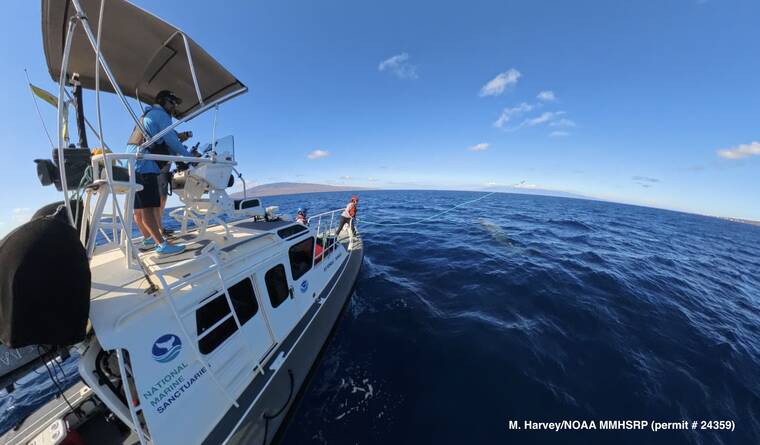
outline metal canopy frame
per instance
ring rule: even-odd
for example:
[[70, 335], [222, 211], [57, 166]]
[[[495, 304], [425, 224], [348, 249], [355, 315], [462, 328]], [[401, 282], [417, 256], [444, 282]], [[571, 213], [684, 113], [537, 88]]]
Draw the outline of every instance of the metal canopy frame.
[[[207, 103], [203, 100], [196, 70], [193, 60], [187, 35], [181, 31], [176, 32], [159, 48], [151, 59], [148, 65], [158, 56], [160, 50], [179, 35], [182, 39], [194, 88], [200, 105], [196, 110], [174, 121], [171, 125], [152, 137], [147, 132], [119, 85], [113, 73], [100, 48], [103, 13], [106, 1], [101, 0], [100, 5], [97, 38], [93, 33], [88, 17], [79, 0], [70, 0], [75, 10], [75, 14], [70, 17], [67, 29], [59, 79], [59, 96], [57, 117], [58, 125], [58, 157], [59, 165], [64, 166], [65, 162], [64, 152], [65, 142], [62, 135], [63, 117], [63, 99], [68, 93], [65, 88], [67, 81], [66, 76], [74, 33], [77, 26], [81, 26], [83, 31], [95, 54], [96, 74], [102, 69], [114, 91], [134, 122], [145, 138], [145, 142], [137, 148], [141, 149], [150, 146], [179, 125], [193, 119], [204, 112], [244, 93], [248, 90], [245, 86], [224, 96]], [[104, 139], [101, 119], [99, 75], [96, 75], [95, 81], [96, 107], [98, 130], [96, 134], [102, 147], [108, 147]], [[69, 200], [69, 192], [67, 184], [65, 168], [61, 168], [60, 172], [62, 187], [65, 197], [64, 202], [69, 222], [75, 226], [73, 214]], [[148, 159], [150, 155], [141, 155], [138, 150], [137, 159]], [[124, 216], [117, 203], [117, 208], [120, 219], [124, 222]], [[112, 184], [112, 179], [107, 172], [107, 181]], [[112, 198], [116, 201], [115, 193], [112, 188]], [[88, 123], [90, 129], [94, 131], [93, 127]], [[139, 95], [135, 94], [139, 103]]]

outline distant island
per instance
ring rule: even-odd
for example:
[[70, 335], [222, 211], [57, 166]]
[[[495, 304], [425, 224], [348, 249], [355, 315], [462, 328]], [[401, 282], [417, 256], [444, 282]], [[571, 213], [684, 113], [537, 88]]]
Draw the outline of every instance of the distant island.
[[555, 197], [572, 198], [577, 199], [596, 200], [596, 198], [586, 196], [574, 193], [557, 190], [544, 189], [533, 187], [505, 186], [489, 186], [491, 187], [484, 188], [483, 191], [520, 194], [533, 195], [537, 195]]
[[743, 219], [726, 217], [722, 217], [719, 219], [722, 219], [734, 222], [745, 224], [747, 224], [760, 227], [760, 221], [756, 221]]
[[[336, 186], [311, 183], [279, 182], [259, 185], [253, 187], [247, 188], [246, 193], [249, 196], [261, 197], [285, 195], [309, 193], [330, 192], [364, 191], [370, 189], [361, 187], [345, 186]], [[243, 191], [231, 194], [233, 197], [238, 198], [243, 196]]]
[[[377, 189], [354, 186], [340, 186], [312, 183], [284, 182], [277, 182], [275, 183], [263, 184], [247, 188], [246, 192], [247, 196], [254, 196], [259, 197], [326, 192], [343, 192], [356, 191], [379, 190]], [[595, 199], [590, 197], [578, 194], [568, 192], [530, 187], [502, 186], [491, 186], [480, 189], [479, 191], [549, 196], [584, 199]], [[231, 194], [235, 198], [243, 197], [243, 191]]]

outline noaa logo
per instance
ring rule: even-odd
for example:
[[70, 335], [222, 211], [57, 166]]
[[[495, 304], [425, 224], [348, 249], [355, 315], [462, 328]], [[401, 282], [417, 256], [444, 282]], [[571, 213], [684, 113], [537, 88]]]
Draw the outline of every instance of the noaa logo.
[[301, 282], [300, 287], [301, 292], [303, 293], [307, 292], [309, 285], [308, 280], [303, 280], [305, 281]]
[[165, 334], [157, 339], [154, 343], [152, 349], [152, 356], [154, 360], [161, 363], [165, 363], [169, 362], [178, 356], [181, 351], [182, 343], [179, 337], [173, 334]]

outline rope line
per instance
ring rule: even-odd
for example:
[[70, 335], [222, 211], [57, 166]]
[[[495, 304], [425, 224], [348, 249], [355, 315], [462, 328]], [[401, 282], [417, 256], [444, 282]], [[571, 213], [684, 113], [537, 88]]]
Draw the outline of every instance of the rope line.
[[51, 145], [51, 149], [55, 149], [55, 145], [53, 142], [44, 120], [41, 112], [38, 105], [37, 98], [32, 88], [32, 84], [30, 78], [26, 69], [24, 69], [25, 74], [28, 82], [34, 105], [46, 135]]
[[459, 204], [449, 209], [434, 215], [415, 221], [407, 223], [389, 223], [375, 222], [367, 221], [363, 219], [360, 220], [362, 224], [374, 225], [381, 226], [406, 226], [418, 224], [437, 217], [452, 211], [459, 207], [479, 201], [483, 199], [496, 193], [497, 192], [490, 192], [478, 198], [468, 201]]

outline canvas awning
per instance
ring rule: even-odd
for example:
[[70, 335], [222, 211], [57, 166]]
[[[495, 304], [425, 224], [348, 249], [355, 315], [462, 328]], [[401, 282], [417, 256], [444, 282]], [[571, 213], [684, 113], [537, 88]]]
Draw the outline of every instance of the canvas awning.
[[[151, 14], [124, 0], [106, 0], [103, 17], [104, 26], [101, 37], [101, 51], [124, 95], [140, 99], [143, 103], [152, 104], [157, 93], [165, 88], [171, 90], [184, 101], [178, 109], [178, 118], [198, 109], [200, 105], [192, 77], [181, 31]], [[59, 79], [69, 17], [77, 13], [70, 0], [42, 0], [42, 21], [43, 45], [49, 71], [55, 82]], [[234, 92], [245, 90], [244, 85], [197, 44], [187, 37], [201, 95], [204, 102], [208, 103]], [[87, 89], [95, 89], [95, 53], [81, 25], [77, 25], [73, 39], [66, 76], [70, 77], [72, 73], [78, 73], [83, 87]], [[79, 0], [94, 34], [97, 36], [100, 0]], [[100, 91], [115, 92], [101, 66], [100, 75]]]

